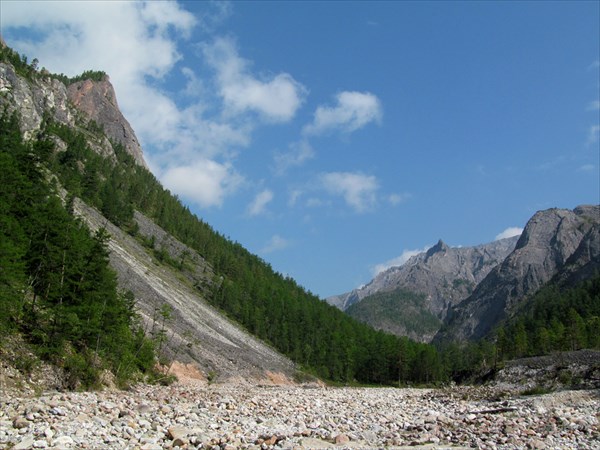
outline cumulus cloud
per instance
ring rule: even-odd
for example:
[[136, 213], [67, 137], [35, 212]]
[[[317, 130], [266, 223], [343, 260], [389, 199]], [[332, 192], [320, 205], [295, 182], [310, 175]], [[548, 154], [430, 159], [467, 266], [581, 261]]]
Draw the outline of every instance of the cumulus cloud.
[[265, 212], [268, 204], [273, 200], [274, 196], [273, 192], [268, 189], [266, 189], [257, 194], [257, 195], [254, 199], [249, 206], [247, 211], [250, 216], [256, 216], [261, 214]]
[[282, 250], [289, 247], [290, 243], [288, 240], [276, 234], [276, 235], [272, 236], [266, 245], [261, 249], [261, 253], [270, 253]]
[[223, 164], [210, 160], [197, 160], [193, 165], [179, 166], [169, 168], [162, 174], [161, 178], [166, 187], [192, 202], [202, 207], [206, 207], [221, 206], [226, 196], [236, 191], [243, 182], [243, 177], [239, 174], [228, 164]]
[[308, 135], [317, 135], [333, 131], [338, 131], [344, 133], [350, 133], [359, 129], [372, 122], [380, 123], [383, 114], [380, 100], [374, 94], [367, 92], [345, 91], [336, 95], [336, 104], [333, 106], [319, 106], [315, 112], [313, 122], [304, 127], [303, 132]]
[[379, 184], [376, 177], [359, 173], [343, 172], [332, 172], [330, 173], [325, 173], [321, 175], [321, 183], [324, 189], [329, 193], [333, 195], [339, 195], [343, 197], [347, 204], [353, 208], [355, 212], [362, 213], [369, 211], [376, 205], [376, 193], [379, 188]]
[[[35, 57], [52, 72], [73, 76], [89, 69], [107, 71], [117, 93], [120, 107], [135, 131], [143, 147], [148, 164], [166, 186], [201, 206], [220, 206], [227, 195], [231, 195], [243, 177], [235, 171], [232, 164], [240, 149], [248, 146], [257, 124], [256, 115], [271, 122], [283, 122], [291, 119], [304, 100], [307, 90], [287, 73], [259, 77], [250, 72], [252, 62], [242, 58], [232, 39], [220, 39], [201, 45], [204, 66], [213, 69], [217, 89], [210, 89], [210, 79], [200, 78], [191, 61], [178, 68], [183, 58], [177, 46], [197, 30], [212, 33], [231, 13], [231, 4], [227, 2], [208, 2], [194, 15], [175, 2], [142, 1], [138, 2], [23, 2], [3, 2], [0, 22], [4, 37], [8, 44], [31, 58]], [[177, 94], [186, 96], [185, 106], [175, 103], [173, 93], [164, 89], [167, 77], [176, 70], [180, 71], [186, 83]], [[309, 155], [306, 150], [287, 164], [297, 164]], [[26, 35], [22, 33], [23, 28], [36, 31]], [[184, 186], [183, 179], [189, 179], [191, 186]], [[28, 36], [19, 40], [12, 36]]]
[[495, 241], [502, 239], [508, 238], [521, 235], [523, 231], [523, 228], [517, 227], [509, 227], [503, 231], [494, 238]]
[[[25, 53], [36, 57], [53, 72], [72, 76], [89, 69], [102, 70], [108, 73], [117, 93], [120, 107], [143, 143], [155, 143], [176, 142], [182, 115], [174, 102], [151, 81], [159, 81], [172, 70], [181, 57], [177, 49], [176, 39], [188, 36], [196, 23], [195, 17], [174, 2], [46, 2], [7, 2], [2, 9], [2, 28], [9, 44]], [[11, 29], [19, 27], [33, 28], [36, 32], [30, 40], [11, 40]]]
[[288, 169], [300, 166], [315, 156], [315, 152], [310, 144], [307, 140], [300, 140], [302, 141], [294, 142], [289, 145], [289, 151], [284, 153], [275, 152], [274, 159], [274, 164], [273, 171], [278, 175], [283, 175]]
[[408, 250], [404, 250], [400, 256], [391, 259], [382, 263], [373, 266], [371, 270], [373, 275], [376, 276], [380, 273], [392, 267], [396, 267], [401, 266], [407, 262], [410, 258], [423, 252], [427, 251], [430, 246], [428, 246], [421, 249]]
[[230, 112], [236, 114], [252, 111], [258, 113], [267, 120], [277, 122], [285, 122], [291, 120], [303, 102], [307, 90], [289, 74], [283, 73], [259, 79], [250, 73], [248, 61], [239, 56], [236, 46], [232, 39], [226, 38], [218, 38], [211, 44], [203, 44], [202, 49], [207, 62], [217, 72], [217, 83], [219, 92]]

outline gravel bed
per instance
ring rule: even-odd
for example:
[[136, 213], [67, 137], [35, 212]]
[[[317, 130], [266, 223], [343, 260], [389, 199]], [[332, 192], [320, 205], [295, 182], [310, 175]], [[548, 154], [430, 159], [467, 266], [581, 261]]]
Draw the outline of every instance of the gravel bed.
[[493, 390], [458, 387], [442, 389], [346, 388], [287, 386], [206, 385], [200, 386], [173, 385], [168, 387], [140, 385], [127, 391], [75, 392], [48, 392], [38, 396], [21, 396], [8, 392], [2, 393], [0, 404], [0, 448], [15, 449], [43, 448], [120, 449], [153, 450], [175, 448], [201, 449], [354, 448], [465, 448], [600, 449], [600, 391], [566, 391], [539, 396], [515, 397]]

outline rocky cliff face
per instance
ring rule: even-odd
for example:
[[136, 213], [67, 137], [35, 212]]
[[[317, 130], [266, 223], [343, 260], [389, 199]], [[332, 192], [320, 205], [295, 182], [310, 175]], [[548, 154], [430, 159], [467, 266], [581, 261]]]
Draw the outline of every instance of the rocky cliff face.
[[379, 274], [369, 284], [345, 294], [328, 298], [329, 303], [343, 310], [367, 297], [376, 293], [389, 291], [399, 288], [425, 295], [425, 308], [441, 320], [445, 318], [449, 308], [457, 304], [468, 296], [479, 282], [484, 279], [491, 269], [503, 260], [515, 247], [517, 237], [492, 242], [488, 244], [472, 247], [451, 248], [441, 240], [427, 251], [412, 257], [403, 266], [393, 267]]
[[[85, 131], [86, 123], [92, 120], [104, 128], [105, 135], [86, 132], [88, 146], [100, 154], [109, 157], [114, 157], [114, 152], [110, 140], [121, 143], [139, 165], [147, 168], [140, 145], [130, 125], [119, 110], [114, 90], [108, 78], [102, 81], [85, 80], [66, 86], [60, 81], [47, 75], [41, 74], [30, 79], [20, 76], [11, 64], [0, 62], [0, 108], [6, 108], [9, 113], [19, 110], [21, 130], [27, 139], [39, 132], [45, 115], [49, 115], [54, 121]], [[59, 149], [64, 145], [59, 142], [55, 143]]]
[[71, 126], [75, 126], [75, 112], [68, 102], [67, 90], [63, 83], [49, 77], [34, 81], [28, 80], [18, 75], [12, 65], [0, 62], [0, 105], [6, 108], [10, 114], [17, 109], [21, 117], [20, 126], [26, 139], [39, 130], [45, 113], [50, 114], [54, 120]]
[[103, 127], [106, 136], [110, 139], [122, 144], [133, 157], [138, 164], [147, 168], [141, 147], [134, 132], [129, 123], [122, 114], [118, 106], [114, 89], [107, 76], [103, 81], [84, 80], [70, 84], [67, 88], [67, 95], [70, 102], [80, 111]]
[[538, 212], [530, 219], [513, 252], [500, 264], [491, 271], [468, 298], [452, 309], [447, 321], [447, 326], [436, 336], [435, 341], [456, 340], [454, 341], [475, 340], [484, 336], [491, 331], [496, 324], [517, 311], [520, 304], [541, 287], [555, 277], [575, 281], [588, 276], [600, 267], [600, 206], [580, 206], [573, 210], [553, 209]]

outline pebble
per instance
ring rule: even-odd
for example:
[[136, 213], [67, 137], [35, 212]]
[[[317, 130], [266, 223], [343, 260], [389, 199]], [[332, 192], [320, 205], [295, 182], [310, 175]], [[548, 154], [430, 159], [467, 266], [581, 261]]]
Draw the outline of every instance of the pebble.
[[24, 449], [37, 448], [67, 449], [72, 448], [105, 449], [123, 448], [149, 450], [182, 448], [189, 449], [216, 449], [389, 448], [410, 446], [429, 448], [555, 449], [561, 448], [600, 449], [599, 413], [600, 399], [599, 391], [566, 391], [531, 397], [523, 397], [482, 388], [456, 387], [442, 389], [348, 388], [305, 388], [301, 386], [259, 386], [230, 384], [197, 386], [175, 385], [166, 387], [139, 385], [125, 391], [76, 392], [63, 394], [49, 391], [36, 398], [13, 393], [0, 399], [0, 448]]

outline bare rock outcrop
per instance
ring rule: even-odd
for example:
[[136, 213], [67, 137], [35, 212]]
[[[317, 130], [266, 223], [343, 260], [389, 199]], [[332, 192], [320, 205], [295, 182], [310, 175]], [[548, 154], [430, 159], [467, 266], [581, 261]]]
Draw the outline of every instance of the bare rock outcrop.
[[[393, 267], [379, 274], [368, 284], [351, 292], [328, 298], [327, 302], [343, 310], [347, 310], [350, 306], [374, 295], [401, 289], [419, 294], [425, 294], [421, 308], [443, 321], [452, 307], [457, 305], [471, 294], [476, 286], [482, 281], [495, 266], [502, 262], [514, 248], [518, 238], [512, 237], [473, 247], [450, 247], [441, 240], [427, 251], [414, 256], [401, 266]], [[433, 332], [423, 329], [423, 332], [401, 333], [417, 340], [429, 342], [437, 330]], [[369, 322], [373, 327], [389, 331], [394, 328], [388, 325]], [[389, 315], [385, 317], [386, 323], [395, 319]], [[399, 316], [403, 312], [398, 310]]]
[[139, 142], [132, 128], [121, 112], [118, 105], [115, 92], [107, 75], [102, 81], [84, 80], [70, 84], [67, 88], [67, 94], [68, 98], [76, 108], [103, 128], [108, 138], [122, 144], [140, 166], [147, 167]]
[[0, 62], [0, 106], [7, 109], [7, 113], [11, 113], [17, 109], [21, 117], [20, 126], [25, 138], [29, 138], [40, 129], [44, 115], [49, 113], [58, 122], [73, 126], [75, 122], [75, 115], [68, 103], [67, 89], [60, 81], [48, 77], [38, 80], [28, 80], [17, 74], [12, 65]]
[[450, 316], [446, 327], [434, 339], [439, 342], [450, 340], [456, 341], [475, 340], [484, 336], [491, 331], [494, 326], [518, 310], [520, 304], [553, 278], [562, 276], [579, 278], [599, 267], [600, 206], [581, 206], [571, 210], [554, 208], [536, 213], [527, 224], [513, 252], [499, 265], [493, 269], [468, 298], [454, 308]]
[[[111, 236], [109, 243], [110, 263], [117, 273], [120, 288], [133, 292], [137, 301], [136, 308], [144, 321], [146, 330], [150, 334], [160, 332], [167, 338], [159, 351], [159, 356], [185, 364], [188, 370], [195, 367], [203, 373], [204, 377], [222, 381], [263, 380], [268, 378], [270, 373], [280, 373], [292, 379], [296, 369], [294, 363], [225, 317], [205, 300], [213, 283], [218, 282], [210, 265], [196, 252], [168, 234], [146, 217], [136, 212], [135, 219], [139, 226], [139, 233], [154, 241], [155, 249], [167, 252], [171, 258], [179, 261], [184, 256], [186, 269], [180, 270], [158, 261], [151, 250], [137, 240], [109, 222], [96, 210], [76, 199], [74, 206], [75, 210], [93, 231], [104, 227]], [[160, 311], [166, 306], [170, 317], [164, 321]]]
[[[11, 64], [0, 61], [0, 109], [5, 109], [9, 114], [17, 111], [20, 117], [20, 126], [25, 139], [29, 139], [41, 130], [44, 117], [48, 117], [57, 122], [79, 130], [83, 133], [90, 148], [103, 156], [115, 159], [115, 155], [110, 140], [121, 143], [139, 165], [148, 168], [143, 156], [142, 148], [132, 128], [119, 109], [113, 86], [107, 77], [101, 81], [85, 80], [72, 83], [67, 87], [58, 79], [43, 71], [27, 78], [19, 74]], [[90, 119], [94, 121], [104, 129], [104, 133], [91, 133], [85, 128]], [[60, 151], [62, 143], [57, 143]]]

